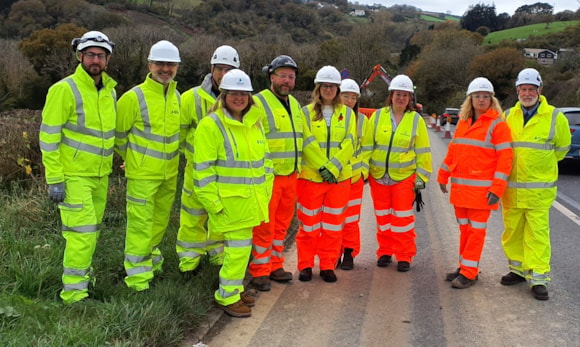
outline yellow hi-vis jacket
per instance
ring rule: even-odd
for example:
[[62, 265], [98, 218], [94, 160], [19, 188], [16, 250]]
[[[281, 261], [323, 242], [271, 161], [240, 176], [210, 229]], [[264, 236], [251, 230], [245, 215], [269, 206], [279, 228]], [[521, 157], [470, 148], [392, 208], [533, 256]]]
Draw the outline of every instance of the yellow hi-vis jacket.
[[568, 121], [560, 111], [549, 104], [544, 96], [540, 95], [539, 100], [540, 104], [535, 115], [524, 126], [523, 113], [521, 103], [517, 102], [515, 106], [505, 111], [504, 115], [512, 133], [514, 155], [512, 171], [508, 179], [508, 186], [502, 198], [503, 206], [509, 208], [549, 208], [555, 199], [557, 192], [558, 167], [557, 162], [564, 158], [569, 149], [571, 141], [571, 135]]
[[180, 143], [184, 145], [184, 154], [189, 164], [193, 161], [193, 145], [195, 130], [200, 121], [208, 112], [215, 103], [216, 97], [212, 91], [211, 72], [205, 76], [205, 77], [201, 84], [188, 90], [182, 94], [181, 122]]
[[285, 107], [273, 92], [268, 88], [253, 96], [256, 104], [264, 109], [266, 117], [263, 118], [262, 121], [274, 167], [274, 174], [277, 175], [287, 176], [295, 172], [300, 172], [303, 158], [306, 162], [310, 162], [312, 166], [320, 168], [328, 161], [317, 142], [310, 132], [300, 105], [294, 97], [290, 95], [288, 97], [291, 113], [289, 114]]
[[[314, 111], [314, 105], [310, 104], [303, 107], [303, 110], [307, 124], [320, 147], [326, 154], [327, 161], [324, 165], [337, 179], [340, 182], [352, 178], [352, 169], [350, 161], [354, 152], [354, 144], [356, 140], [356, 127], [353, 110], [344, 105], [335, 105], [334, 112], [332, 116], [330, 126], [327, 126], [324, 118], [314, 121], [316, 115]], [[311, 163], [306, 162], [298, 178], [306, 179], [315, 182], [324, 182], [319, 173], [320, 167], [313, 166]]]
[[42, 120], [39, 137], [42, 160], [45, 167], [45, 177], [48, 184], [64, 182], [65, 176], [103, 177], [109, 175], [112, 170], [113, 150], [115, 139], [116, 102], [117, 96], [114, 88], [117, 83], [105, 73], [101, 74], [103, 86], [99, 91], [96, 87], [93, 79], [79, 64], [73, 74], [56, 83], [50, 87], [42, 113]]
[[416, 173], [424, 182], [428, 182], [432, 169], [432, 162], [428, 132], [423, 118], [415, 111], [406, 112], [395, 130], [391, 118], [391, 107], [385, 107], [374, 112], [370, 120], [372, 132], [374, 139], [374, 148], [371, 155], [370, 164], [370, 173], [374, 179], [381, 179], [388, 172], [389, 177], [395, 181], [401, 181]]
[[180, 95], [176, 88], [176, 82], [172, 80], [165, 93], [163, 84], [157, 82], [148, 75], [144, 82], [128, 91], [119, 99], [116, 135], [116, 150], [125, 161], [125, 177], [136, 179], [167, 179], [178, 175], [179, 154], [180, 118]]
[[209, 213], [209, 229], [213, 232], [227, 232], [256, 226], [263, 222], [268, 222], [268, 207], [272, 192], [273, 178], [273, 168], [269, 153], [267, 141], [260, 122], [263, 110], [253, 105], [245, 115], [242, 122], [235, 120], [220, 107], [202, 119], [198, 126], [194, 140], [194, 166], [193, 175], [195, 192], [203, 206]]
[[355, 143], [355, 148], [353, 156], [351, 160], [352, 170], [352, 178], [351, 182], [354, 183], [363, 178], [365, 181], [368, 177], [369, 171], [369, 162], [373, 147], [373, 137], [371, 125], [369, 120], [363, 113], [359, 113], [357, 119], [357, 135]]

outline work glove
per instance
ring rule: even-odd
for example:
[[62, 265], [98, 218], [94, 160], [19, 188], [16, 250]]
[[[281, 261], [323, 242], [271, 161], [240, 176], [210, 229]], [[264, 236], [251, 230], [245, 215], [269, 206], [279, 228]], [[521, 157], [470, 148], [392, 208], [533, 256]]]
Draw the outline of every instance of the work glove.
[[417, 213], [418, 212], [420, 212], [422, 207], [424, 206], [424, 203], [422, 199], [422, 195], [420, 189], [415, 188], [415, 199], [414, 201]]
[[66, 183], [62, 182], [61, 183], [51, 184], [49, 184], [49, 196], [50, 200], [56, 203], [59, 203], [64, 201], [65, 197], [65, 184]]
[[487, 196], [488, 204], [489, 205], [494, 205], [498, 203], [499, 199], [499, 197], [493, 193], [492, 192], [488, 192], [486, 198]]
[[319, 172], [325, 182], [330, 183], [337, 183], [337, 179], [334, 176], [327, 168], [323, 166], [319, 170]]
[[424, 189], [425, 189], [425, 183], [421, 178], [417, 176], [415, 183], [415, 190]]

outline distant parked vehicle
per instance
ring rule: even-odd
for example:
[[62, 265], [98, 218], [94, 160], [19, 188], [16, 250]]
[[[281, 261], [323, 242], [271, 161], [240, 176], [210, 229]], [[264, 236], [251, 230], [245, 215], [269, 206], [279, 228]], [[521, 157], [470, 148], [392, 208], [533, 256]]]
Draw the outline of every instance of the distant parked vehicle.
[[559, 108], [568, 120], [572, 137], [572, 141], [570, 149], [565, 158], [580, 159], [580, 107], [562, 107]]
[[446, 108], [442, 115], [440, 117], [440, 125], [443, 126], [446, 124], [448, 119], [450, 119], [450, 123], [456, 125], [458, 121], [459, 117], [459, 109], [457, 108]]

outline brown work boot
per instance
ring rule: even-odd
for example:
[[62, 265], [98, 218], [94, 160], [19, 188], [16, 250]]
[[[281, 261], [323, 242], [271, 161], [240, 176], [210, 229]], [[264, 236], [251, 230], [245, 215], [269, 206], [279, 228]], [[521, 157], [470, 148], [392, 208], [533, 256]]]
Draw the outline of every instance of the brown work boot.
[[252, 294], [252, 293], [241, 292], [240, 295], [241, 299], [246, 306], [251, 307], [255, 306], [255, 299]]
[[260, 291], [270, 291], [271, 287], [271, 283], [269, 277], [267, 276], [257, 276], [259, 277], [254, 277], [250, 282], [250, 286]]
[[251, 315], [251, 309], [242, 301], [244, 300], [240, 300], [235, 303], [228, 305], [223, 305], [217, 304], [218, 308], [222, 309], [224, 312], [233, 317], [239, 318], [250, 317]]
[[286, 282], [290, 281], [294, 278], [293, 277], [292, 273], [284, 270], [284, 268], [280, 268], [270, 273], [269, 279], [278, 282]]

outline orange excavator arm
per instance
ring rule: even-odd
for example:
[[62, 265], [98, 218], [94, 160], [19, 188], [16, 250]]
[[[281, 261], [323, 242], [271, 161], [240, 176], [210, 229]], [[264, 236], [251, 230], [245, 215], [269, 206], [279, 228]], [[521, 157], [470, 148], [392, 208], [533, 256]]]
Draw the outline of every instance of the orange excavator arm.
[[378, 75], [389, 87], [391, 80], [386, 70], [379, 64], [378, 64], [373, 67], [373, 68], [371, 72], [367, 78], [361, 83], [360, 88], [362, 89], [366, 88]]

